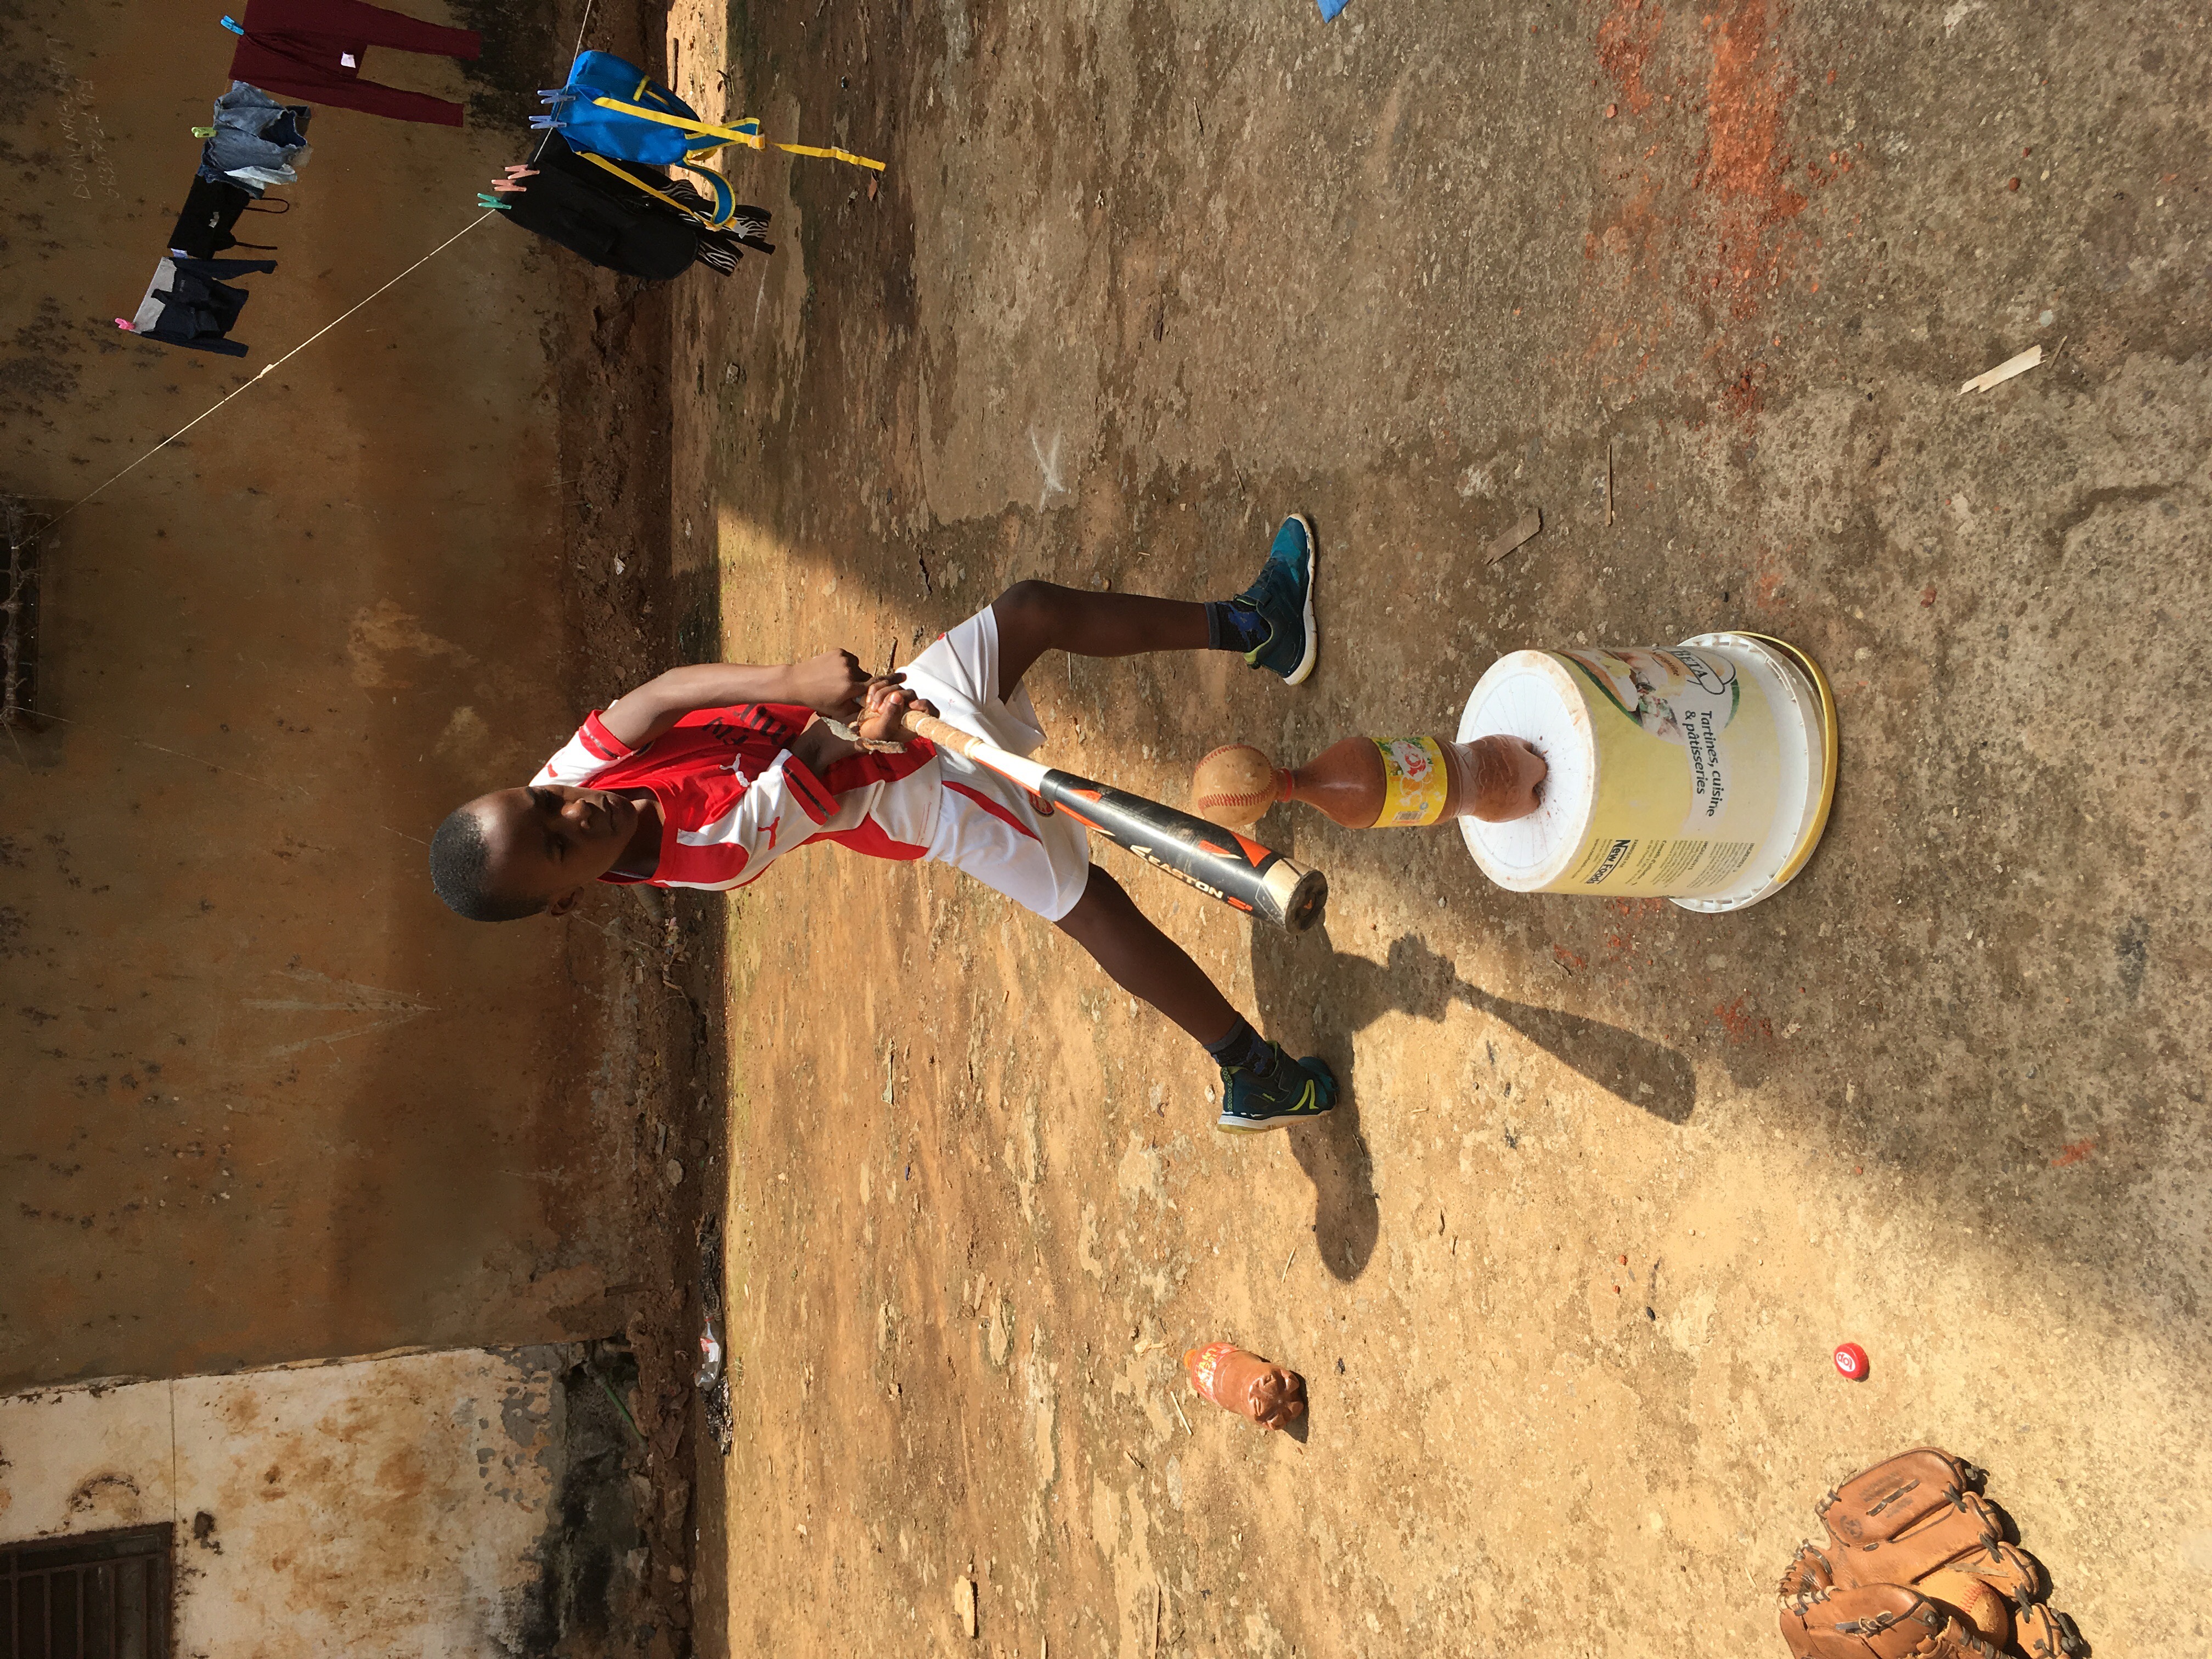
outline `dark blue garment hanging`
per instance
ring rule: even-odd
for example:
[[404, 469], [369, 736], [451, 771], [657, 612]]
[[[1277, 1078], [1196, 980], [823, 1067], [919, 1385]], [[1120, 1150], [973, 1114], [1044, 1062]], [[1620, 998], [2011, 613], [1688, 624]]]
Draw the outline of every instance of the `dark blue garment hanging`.
[[246, 356], [246, 344], [228, 338], [250, 295], [217, 279], [276, 270], [276, 262], [166, 258], [161, 261], [137, 315], [125, 323], [130, 332], [168, 344], [233, 356]]

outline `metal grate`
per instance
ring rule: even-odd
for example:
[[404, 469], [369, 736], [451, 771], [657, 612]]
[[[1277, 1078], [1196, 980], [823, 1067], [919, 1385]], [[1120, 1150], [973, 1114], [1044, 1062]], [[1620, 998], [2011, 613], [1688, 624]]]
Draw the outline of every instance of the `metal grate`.
[[92, 1534], [61, 1537], [0, 1546], [0, 1659], [169, 1659], [172, 1527], [161, 1525]]
[[38, 556], [40, 538], [22, 502], [12, 499], [0, 500], [0, 520], [4, 520], [7, 567], [0, 577], [0, 727], [27, 724], [37, 702], [36, 672], [38, 625]]

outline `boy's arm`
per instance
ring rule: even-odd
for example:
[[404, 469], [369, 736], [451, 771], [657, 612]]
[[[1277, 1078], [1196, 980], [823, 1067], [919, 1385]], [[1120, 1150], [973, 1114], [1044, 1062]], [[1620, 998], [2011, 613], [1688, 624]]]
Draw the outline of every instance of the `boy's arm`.
[[599, 718], [609, 733], [632, 749], [641, 748], [672, 728], [681, 716], [696, 710], [747, 703], [800, 704], [831, 716], [842, 716], [854, 710], [871, 678], [850, 652], [833, 651], [793, 664], [772, 666], [707, 663], [672, 669], [647, 682], [609, 707]]

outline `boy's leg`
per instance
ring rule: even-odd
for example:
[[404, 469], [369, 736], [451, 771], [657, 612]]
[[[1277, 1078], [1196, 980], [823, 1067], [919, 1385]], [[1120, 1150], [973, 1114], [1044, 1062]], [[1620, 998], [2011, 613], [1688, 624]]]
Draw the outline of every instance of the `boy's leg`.
[[1057, 648], [1091, 657], [1119, 657], [1154, 652], [1205, 649], [1208, 642], [1205, 605], [1133, 594], [1086, 592], [1040, 580], [1024, 580], [1000, 593], [991, 607], [998, 627], [1000, 701], [1009, 698], [1035, 661], [1045, 650]]
[[1245, 592], [1230, 600], [1206, 603], [1073, 589], [1040, 580], [1018, 582], [992, 605], [999, 637], [1000, 699], [1010, 698], [1031, 665], [1047, 649], [1056, 648], [1090, 657], [1117, 657], [1158, 651], [1222, 649], [1242, 653], [1250, 666], [1268, 668], [1292, 684], [1302, 682], [1312, 667], [1316, 630], [1311, 606], [1315, 556], [1310, 526], [1301, 515], [1292, 515], [1279, 528], [1261, 575]]
[[1080, 900], [1055, 924], [1087, 950], [1119, 987], [1153, 1006], [1205, 1047], [1224, 1073], [1224, 1097], [1218, 1127], [1232, 1132], [1267, 1129], [1327, 1113], [1334, 1104], [1338, 1085], [1325, 1063], [1316, 1058], [1293, 1060], [1259, 1036], [1188, 954], [1144, 916], [1118, 883], [1094, 864]]
[[1093, 864], [1081, 898], [1056, 925], [1083, 945], [1121, 988], [1150, 1003], [1203, 1046], [1210, 1048], [1234, 1031], [1242, 1019], [1201, 968], [1138, 909], [1123, 888], [1102, 869]]

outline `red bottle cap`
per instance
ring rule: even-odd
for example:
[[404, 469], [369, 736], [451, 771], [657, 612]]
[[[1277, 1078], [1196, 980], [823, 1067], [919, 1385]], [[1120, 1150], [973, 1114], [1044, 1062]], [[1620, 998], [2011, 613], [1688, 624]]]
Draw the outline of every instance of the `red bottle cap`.
[[1864, 1349], [1856, 1343], [1846, 1342], [1838, 1346], [1833, 1352], [1833, 1359], [1836, 1369], [1846, 1379], [1854, 1381], [1863, 1380], [1869, 1373], [1869, 1363]]

